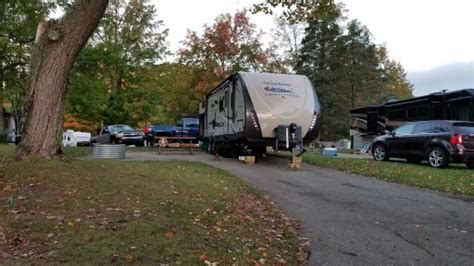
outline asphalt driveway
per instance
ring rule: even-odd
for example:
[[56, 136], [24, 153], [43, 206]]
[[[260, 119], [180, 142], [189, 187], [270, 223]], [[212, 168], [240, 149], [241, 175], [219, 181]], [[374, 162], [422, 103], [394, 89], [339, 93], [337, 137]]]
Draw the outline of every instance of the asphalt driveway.
[[474, 198], [459, 198], [449, 194], [414, 188], [357, 175], [305, 165], [299, 172], [287, 171], [285, 160], [271, 157], [264, 158], [255, 165], [249, 166], [233, 159], [223, 159], [217, 160], [212, 156], [199, 153], [194, 155], [143, 153], [127, 153], [128, 158], [134, 160], [170, 160], [174, 159], [200, 161], [225, 170], [244, 179], [268, 193], [272, 199], [280, 205], [283, 210], [300, 221], [303, 228], [303, 234], [311, 240], [312, 257], [310, 261], [311, 265], [379, 265], [383, 264], [450, 265], [474, 265]]

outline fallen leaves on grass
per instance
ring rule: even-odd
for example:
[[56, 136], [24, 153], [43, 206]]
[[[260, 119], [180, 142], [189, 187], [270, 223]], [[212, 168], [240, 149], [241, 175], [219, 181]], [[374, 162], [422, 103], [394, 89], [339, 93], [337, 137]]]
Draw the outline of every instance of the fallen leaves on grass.
[[[6, 204], [0, 207], [0, 214], [8, 218], [0, 221], [0, 260], [30, 264], [68, 264], [78, 260], [94, 264], [115, 263], [120, 264], [129, 263], [170, 264], [180, 261], [186, 265], [199, 263], [210, 265], [243, 265], [258, 262], [272, 265], [297, 264], [298, 245], [295, 225], [292, 220], [283, 215], [267, 199], [257, 194], [238, 179], [218, 170], [194, 163], [180, 163], [189, 165], [178, 174], [169, 170], [176, 168], [176, 162], [164, 162], [158, 168], [155, 164], [134, 162], [125, 167], [121, 164], [92, 162], [96, 167], [83, 167], [87, 164], [80, 161], [65, 166], [63, 162], [41, 161], [19, 174], [11, 170], [5, 179], [0, 179], [0, 196]], [[93, 258], [88, 258], [88, 249], [97, 252]], [[137, 172], [143, 179], [130, 178]], [[14, 162], [21, 167], [32, 163]], [[126, 243], [125, 239], [133, 239], [133, 243]]]
[[202, 262], [206, 261], [208, 257], [207, 254], [208, 253], [204, 253], [199, 256], [199, 261]]
[[175, 236], [176, 234], [176, 230], [172, 228], [169, 228], [165, 233], [165, 237], [167, 238], [171, 238]]

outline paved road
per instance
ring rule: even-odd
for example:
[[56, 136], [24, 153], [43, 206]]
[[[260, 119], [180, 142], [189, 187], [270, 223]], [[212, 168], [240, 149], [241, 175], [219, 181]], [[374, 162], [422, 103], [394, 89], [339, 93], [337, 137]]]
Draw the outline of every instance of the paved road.
[[267, 157], [252, 166], [244, 165], [235, 160], [225, 159], [217, 161], [211, 156], [205, 154], [187, 155], [172, 154], [156, 155], [156, 153], [128, 153], [129, 158], [136, 160], [165, 160], [176, 159], [200, 161], [228, 171], [235, 175], [243, 177], [251, 183], [267, 192], [288, 214], [300, 220], [303, 227], [303, 234], [311, 239], [312, 256], [310, 261], [311, 265], [375, 265], [396, 264], [435, 265], [474, 265], [474, 198], [456, 198], [452, 195], [414, 188], [377, 180], [362, 176], [305, 165], [299, 172], [287, 171], [286, 162], [281, 159]]

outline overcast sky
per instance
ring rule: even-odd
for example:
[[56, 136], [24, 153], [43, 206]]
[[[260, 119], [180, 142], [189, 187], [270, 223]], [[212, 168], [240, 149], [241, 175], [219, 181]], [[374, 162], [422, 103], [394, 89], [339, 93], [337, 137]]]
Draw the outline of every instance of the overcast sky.
[[[348, 19], [358, 19], [369, 28], [376, 44], [384, 44], [388, 47], [391, 57], [402, 63], [408, 73], [408, 77], [415, 87], [414, 93], [416, 96], [444, 89], [452, 90], [470, 87], [474, 89], [474, 41], [472, 13], [474, 9], [474, 1], [469, 0], [342, 0], [348, 11]], [[186, 0], [152, 0], [156, 5], [159, 17], [170, 31], [168, 40], [174, 53], [180, 45], [180, 41], [184, 40], [188, 29], [200, 32], [204, 24], [212, 24], [215, 17], [223, 13], [230, 13], [250, 7], [254, 3], [261, 2], [261, 0], [202, 0], [198, 1]], [[273, 17], [261, 14], [252, 16], [252, 22], [257, 24], [262, 30], [269, 32], [273, 26]]]

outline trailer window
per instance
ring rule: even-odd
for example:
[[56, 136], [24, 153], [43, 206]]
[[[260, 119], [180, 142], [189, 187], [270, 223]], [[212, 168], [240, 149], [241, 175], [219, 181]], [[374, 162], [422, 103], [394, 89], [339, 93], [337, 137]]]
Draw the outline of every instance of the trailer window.
[[232, 89], [231, 96], [231, 108], [234, 113], [235, 107], [235, 89]]
[[224, 111], [224, 99], [222, 99], [224, 98], [220, 99], [219, 104], [219, 111], [222, 112]]
[[448, 105], [449, 113], [449, 119], [467, 121], [471, 120], [470, 119], [470, 110], [471, 112], [470, 104], [469, 102], [465, 102], [455, 101], [457, 102], [453, 102]]
[[445, 117], [445, 105], [440, 103], [433, 103], [433, 119], [444, 119]]
[[225, 93], [225, 106], [228, 107], [229, 105], [229, 90], [228, 92], [229, 87], [225, 88], [227, 89]]
[[398, 109], [396, 110], [391, 110], [387, 112], [387, 116], [389, 120], [400, 121], [405, 121], [405, 113], [403, 109]]
[[407, 108], [407, 119], [409, 120], [413, 120], [427, 118], [429, 117], [429, 108], [426, 106], [416, 106], [418, 107], [413, 107]]

